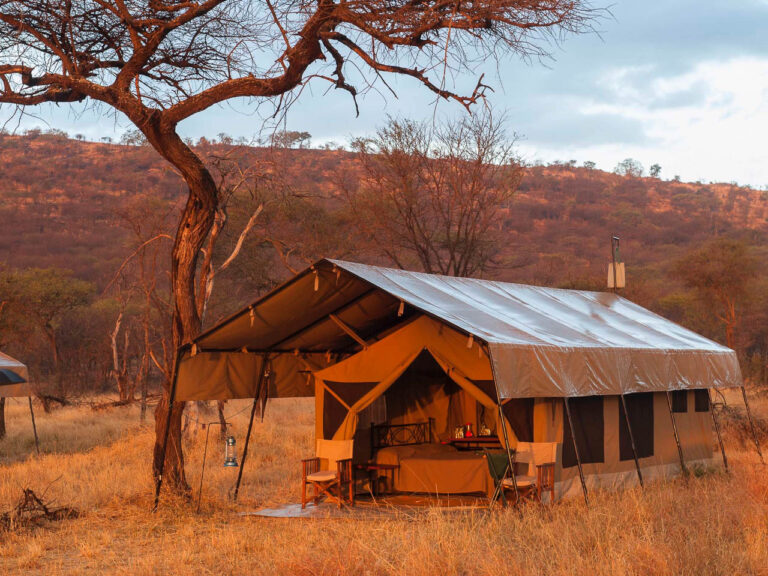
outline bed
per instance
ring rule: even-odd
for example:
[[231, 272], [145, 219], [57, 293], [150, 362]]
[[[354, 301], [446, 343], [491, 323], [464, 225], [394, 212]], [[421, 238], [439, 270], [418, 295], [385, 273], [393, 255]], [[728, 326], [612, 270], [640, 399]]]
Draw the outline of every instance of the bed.
[[394, 473], [394, 490], [400, 492], [412, 492], [442, 494], [492, 493], [494, 488], [485, 458], [473, 451], [458, 451], [451, 445], [431, 441], [431, 422], [412, 423], [393, 426], [379, 425], [372, 428], [372, 434], [375, 464], [398, 465]]

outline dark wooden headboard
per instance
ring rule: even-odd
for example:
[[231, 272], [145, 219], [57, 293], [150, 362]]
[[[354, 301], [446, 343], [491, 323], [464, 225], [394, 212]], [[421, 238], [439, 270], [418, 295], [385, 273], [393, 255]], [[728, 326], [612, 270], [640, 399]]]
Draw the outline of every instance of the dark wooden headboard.
[[430, 418], [427, 421], [407, 424], [380, 424], [371, 426], [371, 441], [372, 453], [374, 454], [381, 448], [393, 446], [401, 446], [430, 443], [432, 438], [432, 432], [434, 425], [434, 419]]

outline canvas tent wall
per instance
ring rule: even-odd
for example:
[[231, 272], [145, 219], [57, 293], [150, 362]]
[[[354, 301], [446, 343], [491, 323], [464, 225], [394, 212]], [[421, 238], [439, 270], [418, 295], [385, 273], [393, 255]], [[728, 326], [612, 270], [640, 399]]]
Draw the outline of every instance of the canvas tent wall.
[[[562, 399], [598, 398], [606, 435], [618, 435], [618, 397], [653, 393], [654, 437], [666, 436], [669, 414], [660, 413], [667, 391], [741, 386], [741, 375], [735, 352], [663, 318], [615, 294], [546, 288], [402, 271], [333, 260], [322, 260], [259, 300], [209, 330], [181, 350], [174, 397], [181, 400], [238, 398], [311, 396], [329, 389], [340, 395], [338, 383], [369, 383], [363, 394], [356, 392], [336, 433], [347, 435], [354, 429], [355, 416], [377, 388], [384, 391], [425, 348], [461, 388], [484, 402], [501, 400], [508, 421], [531, 406], [535, 438], [564, 440]], [[689, 436], [696, 446], [712, 444], [698, 441], [705, 419], [694, 415]], [[627, 462], [620, 458], [602, 464], [602, 474], [622, 474]], [[656, 467], [675, 466], [666, 452], [666, 439]], [[571, 467], [562, 470], [562, 481], [572, 478]], [[705, 461], [711, 454], [711, 447], [701, 454]], [[269, 377], [260, 378], [267, 368]]]

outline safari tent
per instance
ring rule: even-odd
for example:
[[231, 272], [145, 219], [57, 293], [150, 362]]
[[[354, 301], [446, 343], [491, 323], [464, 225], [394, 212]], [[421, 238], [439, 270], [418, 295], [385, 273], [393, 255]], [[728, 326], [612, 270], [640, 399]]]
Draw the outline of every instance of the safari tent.
[[488, 491], [487, 475], [474, 450], [459, 454], [451, 444], [458, 426], [469, 423], [490, 432], [511, 453], [521, 443], [550, 443], [554, 446], [556, 497], [577, 494], [596, 486], [615, 487], [720, 462], [715, 452], [717, 424], [709, 396], [711, 389], [743, 386], [735, 352], [661, 317], [613, 293], [556, 289], [403, 271], [334, 260], [321, 260], [257, 301], [207, 331], [179, 351], [179, 368], [172, 386], [172, 400], [254, 399], [254, 404], [267, 398], [315, 397], [317, 439], [354, 439], [354, 461], [396, 461], [399, 467], [394, 487], [401, 490], [446, 493]]
[[31, 398], [33, 392], [29, 383], [29, 375], [27, 366], [19, 361], [1, 352], [0, 353], [0, 398], [4, 398], [27, 397], [31, 416], [37, 452], [39, 453], [39, 445]]

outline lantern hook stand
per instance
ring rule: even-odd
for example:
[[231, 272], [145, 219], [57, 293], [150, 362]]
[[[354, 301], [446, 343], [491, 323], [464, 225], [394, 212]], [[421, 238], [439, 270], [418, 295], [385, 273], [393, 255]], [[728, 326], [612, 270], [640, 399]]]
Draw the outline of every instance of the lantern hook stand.
[[207, 454], [208, 443], [211, 426], [217, 425], [229, 427], [232, 424], [229, 422], [222, 422], [218, 420], [205, 423], [206, 427], [206, 439], [203, 459], [202, 464], [201, 474], [198, 493], [197, 512], [199, 513], [201, 504], [201, 500], [205, 467], [206, 462]]

